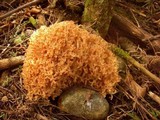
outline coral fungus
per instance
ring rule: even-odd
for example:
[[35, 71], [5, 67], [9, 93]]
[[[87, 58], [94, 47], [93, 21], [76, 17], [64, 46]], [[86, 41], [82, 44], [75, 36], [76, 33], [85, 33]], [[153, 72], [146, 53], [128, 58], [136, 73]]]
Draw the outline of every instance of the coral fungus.
[[92, 88], [100, 93], [104, 96], [107, 94], [111, 94], [115, 91], [114, 87], [117, 82], [119, 82], [119, 79], [117, 67], [117, 62], [116, 58], [112, 52], [108, 48], [108, 43], [99, 36], [94, 34], [89, 33], [87, 30], [83, 29], [76, 25], [71, 21], [63, 21], [65, 22], [56, 23], [48, 27], [44, 26], [34, 32], [30, 38], [29, 48], [26, 51], [26, 56], [23, 67], [22, 74], [24, 86], [28, 93], [27, 95], [30, 100], [35, 100], [41, 98], [45, 98], [52, 97], [53, 99], [62, 93], [62, 91], [71, 86], [76, 85], [81, 85]]

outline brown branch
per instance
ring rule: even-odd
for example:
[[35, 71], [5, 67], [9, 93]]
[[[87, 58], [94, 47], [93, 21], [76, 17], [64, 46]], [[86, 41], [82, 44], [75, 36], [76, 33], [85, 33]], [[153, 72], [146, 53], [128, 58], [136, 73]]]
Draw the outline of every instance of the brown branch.
[[12, 91], [8, 89], [1, 86], [0, 87], [0, 91], [3, 92], [7, 92], [12, 94]]
[[17, 65], [22, 64], [24, 60], [24, 56], [16, 56], [18, 57], [13, 57], [0, 60], [0, 70], [3, 70]]
[[110, 27], [109, 33], [112, 38], [113, 39], [117, 39], [113, 37], [116, 36], [113, 34], [118, 34], [113, 32], [113, 31], [117, 30], [120, 36], [124, 36], [131, 39], [133, 43], [140, 45], [140, 46], [154, 51], [156, 55], [160, 53], [160, 49], [159, 44], [160, 46], [159, 38], [160, 40], [160, 35], [155, 35], [155, 36], [149, 33], [141, 28], [136, 26], [133, 22], [128, 19], [128, 18], [118, 14], [114, 14], [112, 18], [112, 21]]
[[140, 72], [142, 72], [154, 81], [160, 84], [160, 78], [155, 75], [146, 69], [143, 65], [138, 62], [133, 58], [125, 51], [120, 48], [119, 48], [116, 46], [112, 44], [110, 48], [115, 54], [124, 59], [125, 59], [131, 63], [140, 70], [142, 71]]
[[154, 36], [151, 34], [150, 34], [142, 29], [133, 24], [130, 20], [125, 17], [121, 16], [123, 15], [114, 14], [112, 20], [113, 24], [116, 26], [124, 32], [125, 32], [129, 35], [134, 37], [142, 41], [147, 40], [152, 37]]
[[149, 91], [148, 94], [148, 96], [152, 98], [152, 100], [156, 101], [160, 106], [160, 97], [151, 91]]
[[42, 1], [43, 0], [34, 0], [30, 2], [18, 7], [18, 8], [15, 9], [10, 11], [5, 14], [0, 16], [0, 20], [1, 20], [13, 14], [14, 13], [19, 11], [22, 10], [22, 9], [32, 5], [34, 5]]

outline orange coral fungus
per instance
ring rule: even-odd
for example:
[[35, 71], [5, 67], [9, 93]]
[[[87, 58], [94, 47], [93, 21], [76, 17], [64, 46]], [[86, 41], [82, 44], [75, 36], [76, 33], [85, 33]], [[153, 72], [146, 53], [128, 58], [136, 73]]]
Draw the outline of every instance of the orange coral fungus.
[[65, 22], [56, 23], [48, 27], [44, 26], [39, 29], [33, 33], [30, 39], [29, 46], [26, 52], [26, 56], [23, 67], [22, 74], [24, 81], [23, 81], [25, 89], [29, 92], [27, 95], [29, 99], [34, 100], [40, 98], [47, 98], [51, 96], [53, 99], [57, 96], [61, 94], [62, 91], [71, 86], [76, 85], [81, 85], [92, 88], [98, 91], [103, 95], [112, 94], [114, 90], [113, 86], [118, 82], [119, 82], [119, 78], [117, 68], [117, 63], [116, 58], [113, 54], [108, 48], [108, 43], [99, 36], [92, 34], [76, 25], [71, 21], [63, 21]]

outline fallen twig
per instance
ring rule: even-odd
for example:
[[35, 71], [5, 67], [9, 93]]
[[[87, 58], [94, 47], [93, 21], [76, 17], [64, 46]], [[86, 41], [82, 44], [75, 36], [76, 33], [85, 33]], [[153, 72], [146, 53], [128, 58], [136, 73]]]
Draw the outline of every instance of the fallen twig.
[[8, 89], [1, 86], [0, 87], [0, 91], [5, 92], [12, 93], [12, 91]]
[[139, 69], [146, 75], [156, 82], [160, 84], [160, 78], [159, 78], [146, 69], [143, 65], [138, 62], [133, 58], [126, 52], [123, 50], [119, 48], [114, 45], [111, 45], [111, 49], [116, 55], [120, 56], [120, 57], [125, 59], [131, 63], [136, 67]]
[[24, 56], [16, 56], [18, 57], [13, 57], [0, 60], [0, 70], [6, 69], [17, 65], [22, 64], [24, 60]]
[[32, 5], [34, 5], [42, 1], [43, 0], [34, 0], [30, 2], [18, 7], [18, 8], [15, 9], [10, 11], [5, 14], [0, 16], [0, 20], [1, 20], [9, 16], [14, 13], [19, 11], [22, 10], [22, 9]]
[[145, 51], [140, 48], [140, 46], [136, 46], [131, 40], [125, 37], [122, 37], [118, 38], [118, 45], [120, 45], [122, 49], [126, 51], [134, 58], [139, 62], [145, 65], [146, 67], [147, 65], [148, 70], [152, 72], [154, 74], [158, 75], [160, 70], [160, 56], [147, 55]]
[[149, 96], [160, 105], [160, 97], [151, 91], [148, 92], [148, 96]]

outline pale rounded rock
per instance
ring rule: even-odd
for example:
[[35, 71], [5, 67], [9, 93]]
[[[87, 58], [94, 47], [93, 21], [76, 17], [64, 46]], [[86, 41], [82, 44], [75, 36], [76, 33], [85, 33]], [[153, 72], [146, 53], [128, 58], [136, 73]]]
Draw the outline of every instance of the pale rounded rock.
[[93, 90], [81, 87], [74, 87], [70, 89], [65, 91], [60, 97], [58, 103], [58, 105], [62, 111], [63, 111], [76, 116], [85, 118], [89, 120], [101, 120], [105, 119], [108, 113], [109, 109], [109, 105], [107, 101], [102, 95], [97, 92]]

